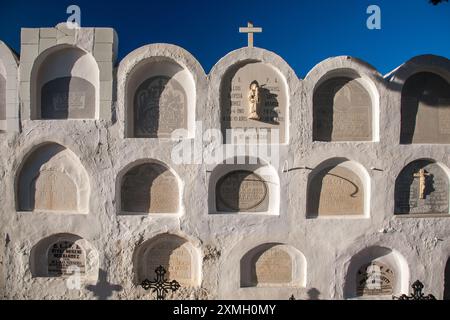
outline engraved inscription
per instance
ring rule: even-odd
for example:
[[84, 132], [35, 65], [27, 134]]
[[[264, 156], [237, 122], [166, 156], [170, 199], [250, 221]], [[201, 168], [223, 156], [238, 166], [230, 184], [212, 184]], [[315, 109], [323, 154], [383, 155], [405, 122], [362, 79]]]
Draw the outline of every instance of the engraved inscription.
[[265, 251], [260, 255], [256, 258], [255, 265], [255, 270], [254, 277], [253, 281], [255, 285], [268, 284], [288, 284], [292, 282], [292, 260], [290, 255], [286, 251], [276, 246]]
[[76, 272], [80, 274], [85, 274], [86, 256], [84, 250], [77, 244], [73, 242], [69, 241], [62, 241], [54, 244], [49, 248], [48, 253], [48, 274], [51, 276], [61, 276], [70, 275]]
[[216, 188], [217, 208], [219, 211], [230, 212], [255, 212], [267, 210], [268, 200], [268, 192], [266, 182], [258, 175], [249, 171], [234, 171], [222, 177], [218, 182]]
[[364, 266], [358, 271], [357, 278], [357, 296], [376, 296], [393, 295], [394, 273], [392, 269], [385, 265], [378, 262], [373, 262]]

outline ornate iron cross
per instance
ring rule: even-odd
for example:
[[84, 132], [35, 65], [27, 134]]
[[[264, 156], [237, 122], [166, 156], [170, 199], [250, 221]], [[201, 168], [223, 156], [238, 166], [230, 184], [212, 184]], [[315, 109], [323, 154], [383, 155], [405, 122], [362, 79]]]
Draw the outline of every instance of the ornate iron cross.
[[422, 291], [424, 287], [424, 286], [418, 279], [417, 281], [413, 283], [412, 288], [413, 288], [413, 292], [411, 296], [406, 296], [408, 295], [404, 294], [399, 297], [393, 297], [394, 300], [436, 300], [436, 298], [431, 294], [425, 296], [423, 292]]
[[152, 289], [152, 293], [156, 293], [157, 300], [164, 300], [169, 290], [173, 292], [177, 291], [181, 286], [176, 280], [169, 281], [165, 279], [165, 275], [167, 272], [164, 267], [160, 265], [159, 267], [155, 269], [156, 276], [154, 280], [150, 282], [147, 278], [142, 282], [141, 286], [146, 290]]

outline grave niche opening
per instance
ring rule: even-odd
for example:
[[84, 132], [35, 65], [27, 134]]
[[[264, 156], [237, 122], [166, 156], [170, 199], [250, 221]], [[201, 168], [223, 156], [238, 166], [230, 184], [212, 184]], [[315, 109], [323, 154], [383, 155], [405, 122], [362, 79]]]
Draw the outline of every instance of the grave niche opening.
[[[257, 61], [251, 61], [232, 66], [226, 73], [223, 78], [220, 91], [221, 125], [224, 143], [235, 143], [231, 137], [229, 129], [244, 130], [243, 134], [233, 133], [237, 134], [239, 139], [253, 139], [259, 143], [285, 143], [286, 139], [286, 125], [289, 99], [287, 85], [283, 75], [276, 69], [268, 64]], [[278, 130], [279, 137], [279, 141], [271, 141], [270, 136], [271, 130]]]
[[445, 269], [444, 278], [444, 296], [443, 294], [444, 300], [450, 300], [450, 258], [448, 258]]
[[371, 263], [364, 265], [358, 270], [357, 277], [357, 282], [356, 286], [357, 290], [357, 296], [363, 297], [364, 296], [392, 296], [394, 292], [395, 275], [393, 269], [386, 265], [376, 261], [371, 262]]
[[395, 190], [395, 214], [449, 214], [449, 199], [448, 195], [449, 191], [448, 176], [439, 164], [428, 160], [418, 160], [411, 163], [404, 168], [396, 179]]
[[330, 142], [333, 141], [372, 141], [372, 100], [370, 94], [361, 83], [361, 78], [335, 77], [325, 81], [315, 90], [313, 98], [313, 140]]
[[364, 198], [365, 192], [363, 184], [359, 176], [351, 170], [338, 164], [337, 166], [329, 166], [323, 169], [313, 176], [309, 184], [308, 197], [308, 216], [312, 218], [320, 216], [355, 215], [364, 215]]
[[146, 163], [137, 166], [128, 171], [124, 176], [121, 188], [121, 210], [125, 213], [178, 213], [179, 209], [179, 191], [177, 179], [169, 169], [162, 165], [154, 163]]
[[428, 72], [420, 72], [412, 76], [405, 81], [402, 91], [401, 106], [401, 129], [400, 144], [420, 143], [439, 144], [446, 144], [450, 143], [450, 84], [443, 78], [436, 74]]

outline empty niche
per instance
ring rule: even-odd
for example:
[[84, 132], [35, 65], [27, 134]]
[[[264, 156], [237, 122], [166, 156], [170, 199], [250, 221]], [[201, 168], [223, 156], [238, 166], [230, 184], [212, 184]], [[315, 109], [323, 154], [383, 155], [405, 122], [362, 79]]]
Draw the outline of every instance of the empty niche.
[[20, 170], [16, 186], [18, 191], [17, 203], [19, 211], [53, 212], [63, 213], [88, 213], [89, 194], [90, 190], [89, 180], [84, 168], [77, 157], [71, 151], [60, 145], [55, 143], [50, 143], [39, 147], [32, 152], [25, 160]]
[[449, 82], [437, 74], [429, 72], [420, 72], [409, 77], [405, 82], [402, 90], [401, 101], [401, 131], [400, 144], [420, 143], [439, 144], [446, 144], [450, 143], [450, 87]]
[[395, 189], [395, 214], [449, 214], [449, 181], [447, 173], [447, 169], [431, 160], [417, 160], [407, 165], [400, 173], [396, 180]]
[[247, 214], [278, 214], [279, 206], [279, 181], [277, 173], [270, 165], [266, 165], [255, 159], [251, 162], [248, 158], [245, 164], [226, 164], [226, 161], [214, 169], [210, 177], [209, 190], [209, 201], [210, 213], [234, 214], [238, 213]]
[[344, 289], [344, 296], [348, 299], [358, 298], [377, 299], [392, 299], [392, 295], [398, 295], [408, 290], [409, 272], [406, 260], [398, 253], [388, 248], [375, 246], [367, 248], [352, 257], [349, 266]]
[[[221, 126], [224, 143], [237, 143], [236, 139], [251, 139], [258, 143], [285, 143], [287, 140], [287, 131], [289, 95], [286, 81], [283, 75], [277, 69], [270, 65], [259, 61], [248, 61], [243, 63], [239, 63], [233, 66], [226, 72], [222, 81], [220, 90]], [[277, 130], [279, 140], [275, 141], [271, 141], [271, 133]], [[238, 130], [243, 130], [242, 134], [238, 131], [232, 134], [229, 129]]]
[[6, 129], [6, 71], [1, 60], [0, 61], [0, 131], [2, 131]]
[[31, 272], [33, 277], [50, 277], [54, 278], [61, 277], [67, 277], [76, 274], [89, 279], [97, 277], [99, 264], [97, 251], [84, 239], [76, 235], [70, 234], [56, 234], [39, 241], [32, 249], [30, 256], [30, 262]]
[[199, 286], [201, 281], [201, 268], [198, 250], [188, 241], [178, 236], [167, 234], [158, 236], [143, 243], [136, 250], [134, 259], [135, 267], [136, 283], [140, 284], [144, 279], [153, 280], [155, 277], [155, 270], [161, 265], [167, 272], [166, 277], [169, 281], [176, 280], [184, 287], [192, 287]]
[[48, 49], [41, 54], [36, 60], [32, 70], [31, 97], [31, 119], [94, 119], [98, 117], [99, 91], [99, 69], [97, 63], [91, 54], [79, 48], [67, 45], [63, 45]]
[[374, 102], [378, 101], [376, 90], [370, 82], [356, 74], [347, 70], [339, 70], [321, 80], [314, 91], [313, 100], [313, 140], [329, 142], [336, 141], [373, 141], [373, 119], [376, 119]]
[[194, 133], [196, 94], [196, 87], [192, 74], [185, 68], [173, 60], [163, 57], [155, 57], [144, 60], [134, 67], [128, 76], [126, 87], [126, 113], [125, 130], [127, 137], [142, 138], [170, 138], [174, 130], [183, 129], [187, 132], [185, 138], [192, 138]]
[[308, 179], [308, 193], [307, 210], [309, 218], [316, 218], [322, 216], [328, 217], [339, 216], [368, 216], [369, 212], [370, 178], [367, 172], [361, 165], [345, 159], [331, 159], [318, 166], [310, 175]]
[[121, 201], [121, 210], [122, 214], [176, 214], [180, 212], [180, 193], [178, 179], [171, 170], [164, 165], [155, 162], [139, 164], [130, 169], [123, 175], [120, 189]]
[[289, 286], [304, 287], [306, 283], [306, 260], [302, 253], [293, 247], [282, 244], [274, 243], [270, 243], [261, 245], [251, 250], [243, 256], [240, 262], [240, 267], [241, 287], [285, 287]]

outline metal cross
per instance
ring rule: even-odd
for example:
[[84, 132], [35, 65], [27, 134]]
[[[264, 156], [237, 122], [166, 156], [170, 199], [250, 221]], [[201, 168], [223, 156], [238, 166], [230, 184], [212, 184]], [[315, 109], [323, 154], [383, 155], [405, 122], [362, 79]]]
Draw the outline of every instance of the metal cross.
[[141, 286], [146, 290], [152, 289], [152, 292], [155, 293], [156, 291], [157, 300], [164, 300], [169, 290], [173, 292], [177, 291], [181, 287], [179, 283], [175, 280], [169, 281], [165, 278], [166, 271], [163, 266], [159, 266], [159, 267], [155, 269], [156, 276], [154, 280], [150, 282], [147, 278], [142, 282]]
[[425, 193], [426, 181], [426, 177], [431, 175], [431, 174], [426, 172], [423, 168], [419, 170], [419, 172], [414, 174], [414, 178], [419, 178], [419, 199], [425, 199]]
[[262, 28], [258, 27], [254, 27], [253, 23], [249, 21], [247, 27], [240, 27], [239, 30], [240, 33], [247, 33], [248, 35], [248, 47], [253, 47], [254, 45], [254, 33], [260, 33], [264, 30]]
[[413, 292], [411, 296], [406, 296], [408, 295], [404, 294], [399, 297], [393, 297], [394, 300], [436, 300], [436, 298], [431, 294], [425, 296], [423, 292], [422, 291], [424, 287], [424, 286], [418, 279], [417, 281], [413, 283], [412, 288], [413, 288]]

